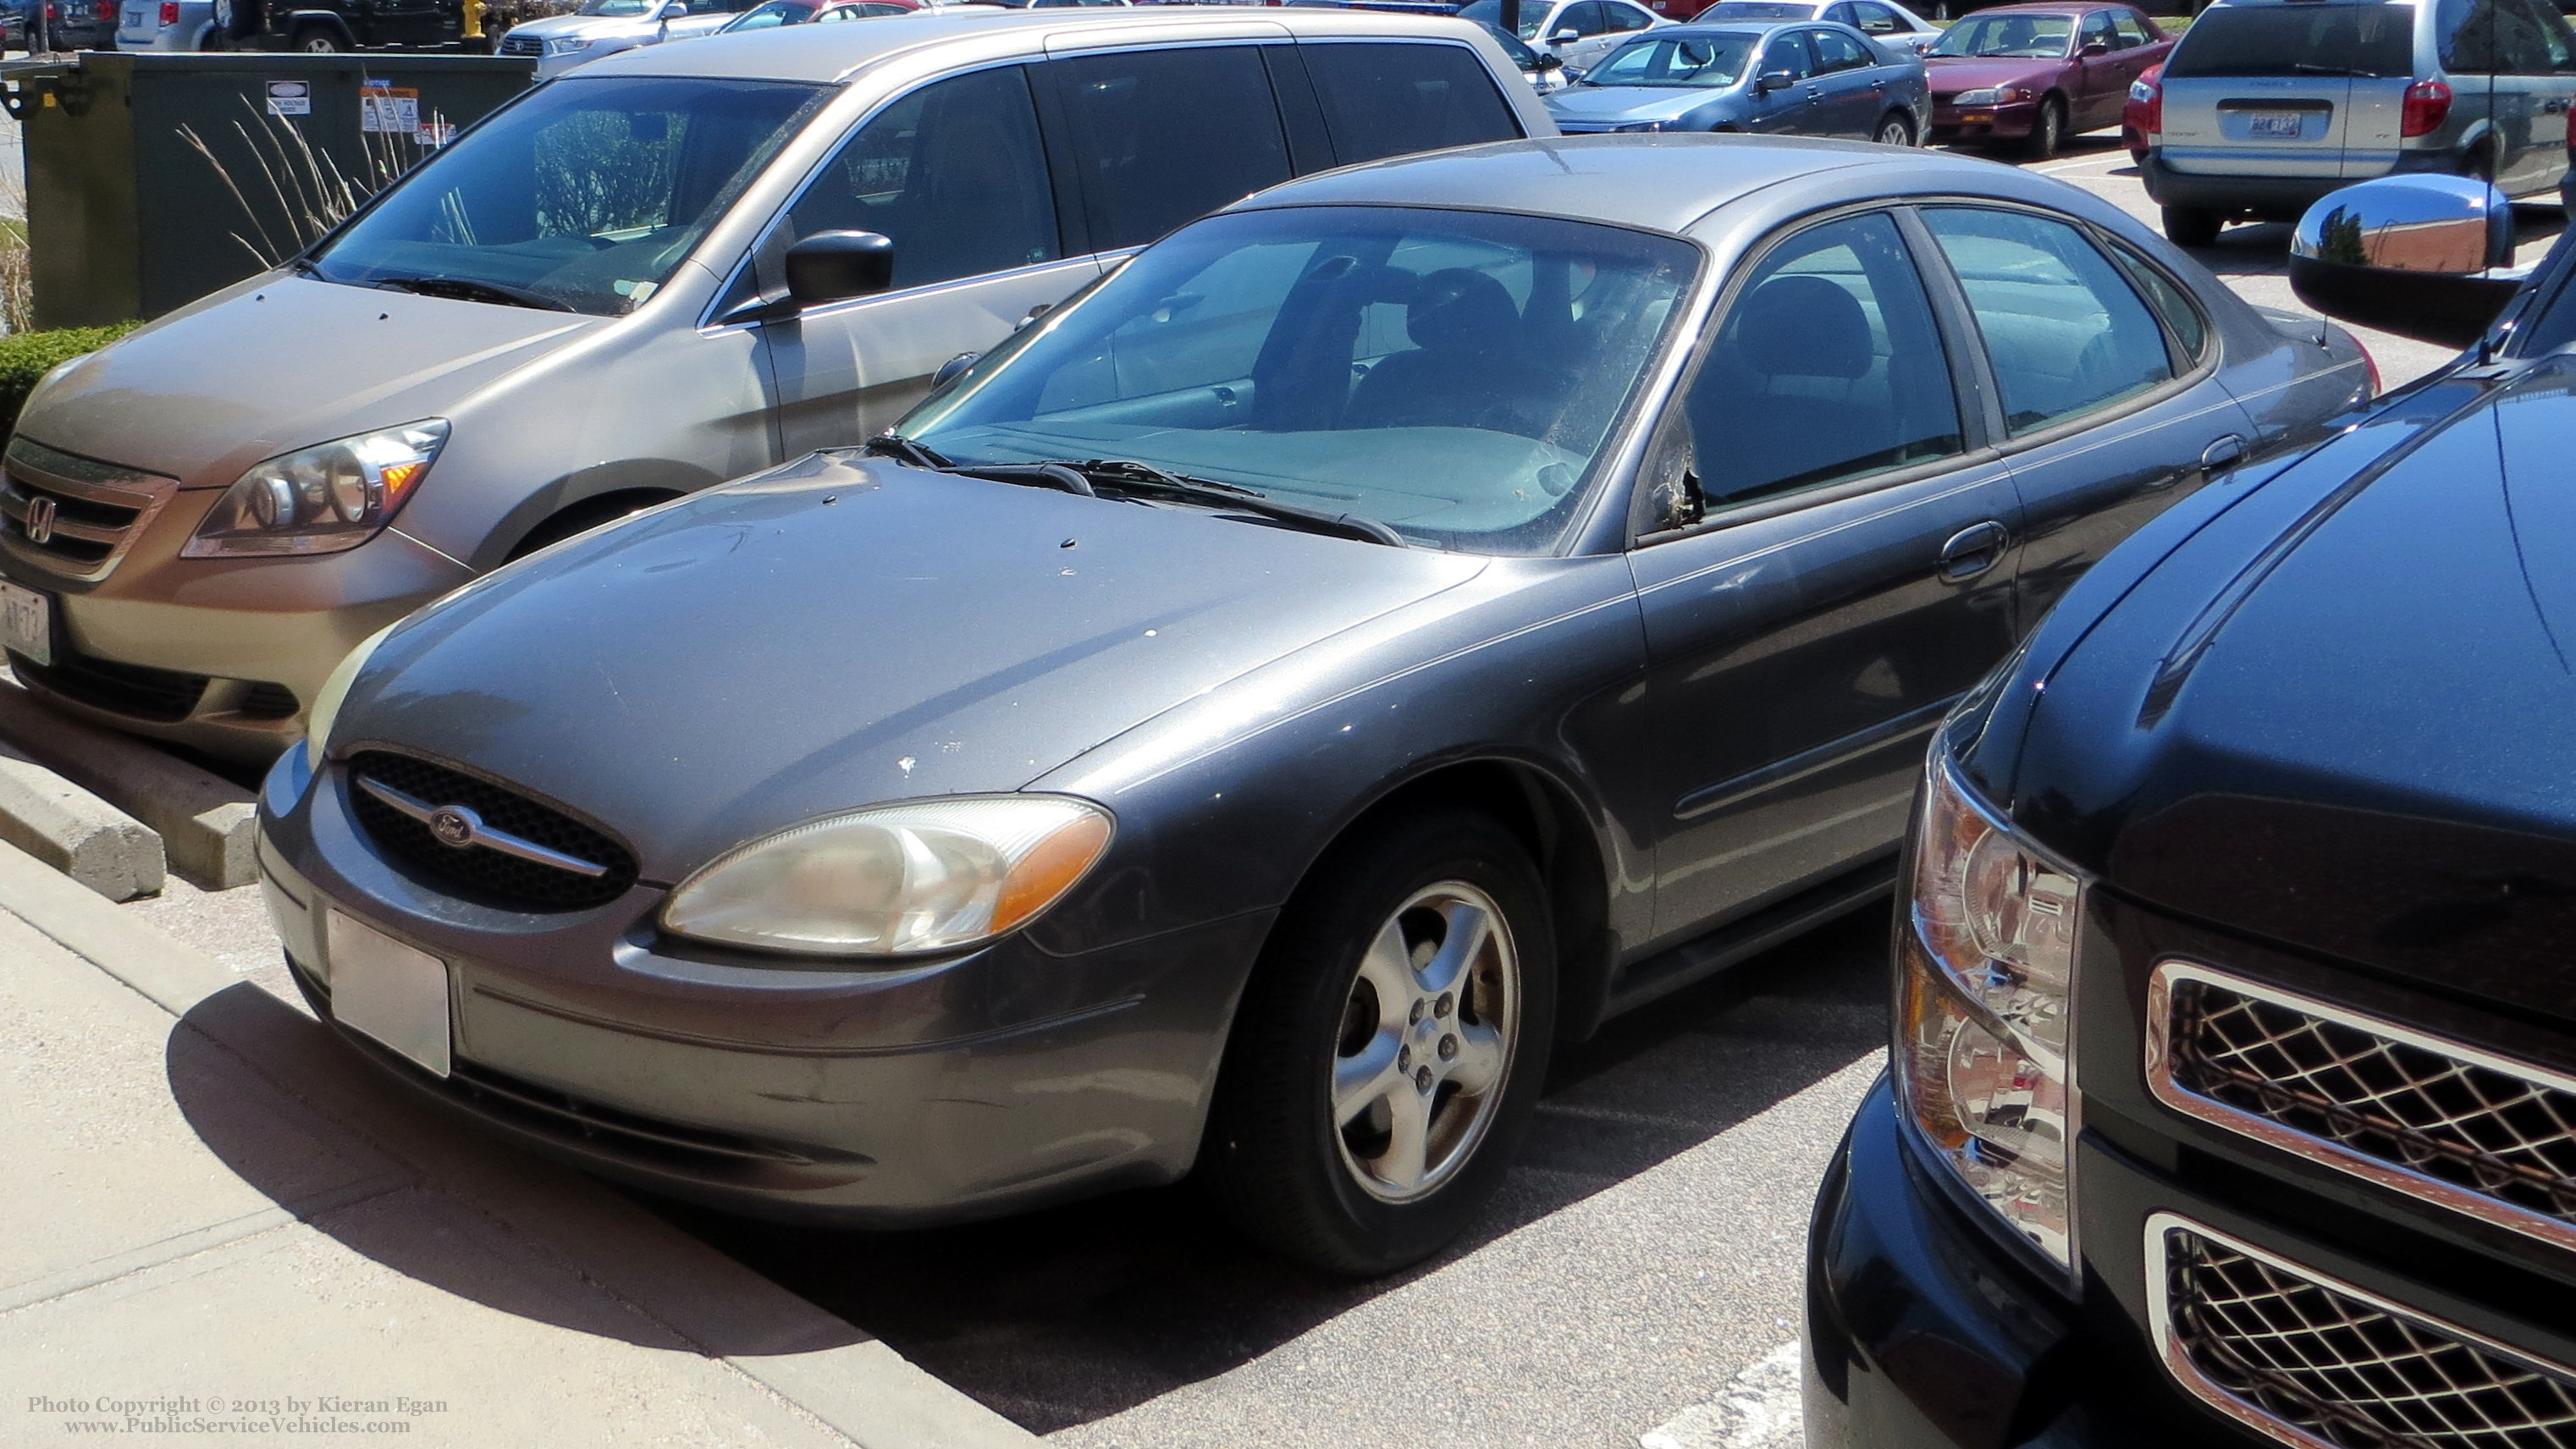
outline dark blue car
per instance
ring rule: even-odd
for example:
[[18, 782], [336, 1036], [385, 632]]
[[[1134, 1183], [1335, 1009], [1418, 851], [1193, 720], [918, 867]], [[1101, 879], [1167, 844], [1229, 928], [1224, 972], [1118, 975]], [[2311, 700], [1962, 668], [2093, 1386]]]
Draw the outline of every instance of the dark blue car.
[[2453, 365], [2344, 421], [2330, 441], [2288, 464], [2244, 470], [2177, 505], [2099, 563], [1935, 737], [1898, 898], [1894, 1060], [1828, 1168], [1810, 1240], [1806, 1441], [1810, 1446], [2535, 1446], [2576, 1439], [2576, 785], [2576, 367], [2576, 251], [2562, 245], [2519, 292], [2494, 274], [2510, 237], [2502, 195], [2453, 177], [2379, 180], [2329, 196], [2300, 226], [2291, 274], [2310, 302], [2476, 345]]

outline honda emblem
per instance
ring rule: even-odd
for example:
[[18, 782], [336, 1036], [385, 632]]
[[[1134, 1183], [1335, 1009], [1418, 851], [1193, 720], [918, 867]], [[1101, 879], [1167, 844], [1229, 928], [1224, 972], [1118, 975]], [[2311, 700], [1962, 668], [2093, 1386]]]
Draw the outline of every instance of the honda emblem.
[[31, 544], [41, 546], [48, 544], [52, 537], [57, 511], [56, 501], [48, 496], [38, 495], [29, 500], [23, 522], [24, 535]]

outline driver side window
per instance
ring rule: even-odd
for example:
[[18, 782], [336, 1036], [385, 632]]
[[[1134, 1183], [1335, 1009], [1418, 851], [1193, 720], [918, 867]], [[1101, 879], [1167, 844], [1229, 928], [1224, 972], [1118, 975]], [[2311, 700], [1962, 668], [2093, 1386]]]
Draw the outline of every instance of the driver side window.
[[953, 77], [921, 88], [885, 107], [842, 146], [791, 208], [774, 248], [829, 230], [874, 231], [895, 244], [894, 286], [900, 290], [1052, 261], [1061, 255], [1054, 203], [1027, 78], [1018, 66]]
[[1959, 410], [1946, 356], [1920, 276], [1892, 218], [1875, 213], [1823, 223], [1793, 237], [1767, 254], [1738, 294], [1684, 397], [1684, 416], [1692, 468], [1705, 510], [1744, 505], [1957, 453], [1964, 447]]
[[1785, 71], [1792, 81], [1809, 79], [1815, 71], [1805, 43], [1798, 32], [1790, 31], [1775, 36], [1766, 46], [1757, 75]]

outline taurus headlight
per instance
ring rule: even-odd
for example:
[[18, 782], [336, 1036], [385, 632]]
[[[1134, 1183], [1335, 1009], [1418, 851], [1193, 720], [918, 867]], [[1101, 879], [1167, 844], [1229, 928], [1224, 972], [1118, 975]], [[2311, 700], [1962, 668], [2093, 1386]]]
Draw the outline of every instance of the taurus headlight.
[[1900, 1090], [1915, 1123], [1941, 1158], [1980, 1200], [2062, 1271], [2071, 1266], [2068, 1150], [2075, 1089], [2068, 1056], [2069, 999], [2083, 884], [2073, 873], [2035, 853], [1965, 791], [1943, 752], [1935, 752], [1917, 835], [1908, 928], [1900, 932], [1901, 983], [1895, 1059]]
[[183, 557], [322, 554], [353, 548], [379, 532], [424, 477], [447, 437], [448, 423], [433, 419], [337, 440], [273, 458], [251, 468], [219, 499], [181, 553]]
[[953, 796], [883, 806], [815, 820], [737, 848], [694, 874], [676, 890], [662, 911], [662, 926], [676, 935], [732, 946], [816, 955], [889, 956], [956, 950], [996, 937], [1023, 923], [1059, 899], [1096, 862], [1111, 837], [1111, 816], [1097, 805], [1060, 795]]

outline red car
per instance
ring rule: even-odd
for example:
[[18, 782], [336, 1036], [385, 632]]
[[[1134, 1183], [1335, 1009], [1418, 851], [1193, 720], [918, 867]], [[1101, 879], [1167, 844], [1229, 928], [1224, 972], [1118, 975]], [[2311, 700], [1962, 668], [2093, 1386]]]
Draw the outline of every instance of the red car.
[[1933, 106], [1930, 142], [2017, 143], [2033, 157], [2053, 156], [2067, 136], [2119, 123], [2132, 84], [2149, 68], [2161, 66], [2174, 42], [2141, 11], [2127, 4], [2015, 4], [1981, 10], [1952, 25], [1926, 55]]
[[2122, 142], [2136, 164], [2143, 166], [2153, 138], [2161, 130], [2161, 64], [2148, 67], [2130, 87], [2122, 118]]

